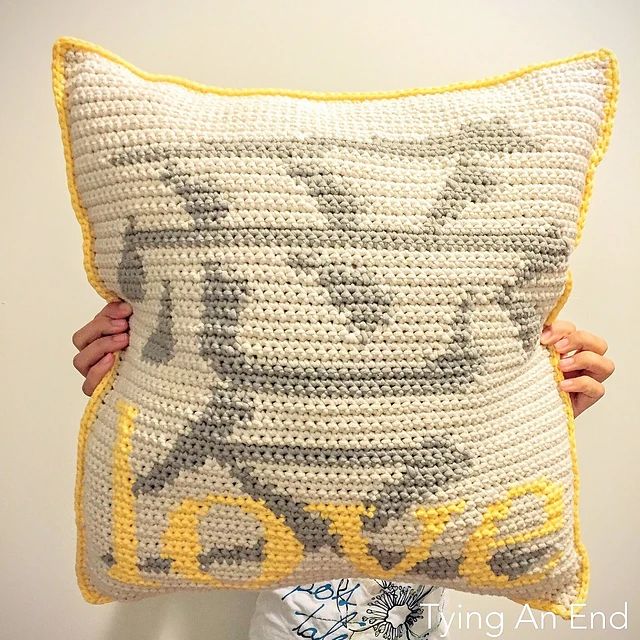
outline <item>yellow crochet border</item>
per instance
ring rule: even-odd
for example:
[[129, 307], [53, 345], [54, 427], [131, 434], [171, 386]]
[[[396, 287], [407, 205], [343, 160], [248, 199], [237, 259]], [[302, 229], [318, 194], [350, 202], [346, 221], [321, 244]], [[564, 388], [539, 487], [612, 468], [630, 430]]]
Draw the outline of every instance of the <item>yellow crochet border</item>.
[[[589, 162], [577, 225], [575, 246], [579, 245], [592, 192], [595, 171], [609, 144], [619, 92], [619, 71], [617, 58], [611, 50], [605, 48], [576, 54], [568, 57], [535, 64], [483, 79], [453, 83], [447, 85], [372, 92], [322, 92], [277, 88], [228, 88], [205, 85], [180, 77], [146, 72], [101, 46], [81, 39], [63, 36], [55, 40], [52, 51], [52, 83], [64, 150], [68, 186], [74, 211], [82, 230], [84, 266], [89, 282], [99, 295], [109, 302], [120, 298], [117, 294], [107, 288], [100, 278], [94, 263], [93, 239], [86, 209], [81, 202], [75, 180], [69, 126], [67, 119], [64, 65], [65, 54], [70, 49], [84, 50], [98, 54], [126, 68], [141, 78], [154, 82], [170, 82], [198, 92], [232, 96], [253, 95], [278, 95], [326, 101], [339, 100], [367, 100], [397, 98], [411, 95], [444, 93], [498, 85], [537, 70], [596, 56], [607, 61], [606, 77], [608, 82], [604, 118], [595, 149]], [[82, 511], [82, 492], [85, 450], [89, 432], [103, 395], [113, 384], [120, 360], [120, 352], [117, 352], [113, 367], [97, 386], [87, 404], [81, 420], [77, 446], [77, 464], [75, 490], [75, 507], [77, 534], [76, 557], [76, 571], [79, 588], [86, 602], [96, 604], [111, 602], [111, 598], [99, 592], [90, 582], [85, 565], [84, 517]], [[588, 555], [581, 538], [579, 516], [579, 490], [580, 486], [575, 433], [575, 420], [569, 393], [558, 388], [567, 418], [574, 482], [573, 510], [575, 548], [581, 563], [578, 576], [580, 585], [575, 604], [582, 605], [587, 595], [590, 569]], [[567, 620], [571, 615], [571, 608], [549, 601], [539, 600], [517, 601], [535, 608], [552, 612]], [[572, 288], [572, 276], [569, 270], [564, 291], [546, 320], [545, 325], [553, 322], [565, 304]], [[555, 378], [559, 382], [564, 378], [558, 364], [560, 355], [551, 347], [547, 347]]]

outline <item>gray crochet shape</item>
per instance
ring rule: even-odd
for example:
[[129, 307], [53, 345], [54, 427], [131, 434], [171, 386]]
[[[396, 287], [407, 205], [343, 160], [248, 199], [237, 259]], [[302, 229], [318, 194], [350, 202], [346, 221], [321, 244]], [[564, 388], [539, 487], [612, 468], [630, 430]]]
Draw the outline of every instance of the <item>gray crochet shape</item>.
[[[143, 300], [146, 282], [141, 256], [149, 248], [242, 247], [282, 247], [291, 266], [315, 277], [335, 306], [349, 319], [353, 329], [366, 340], [391, 319], [393, 298], [389, 289], [358, 267], [347, 263], [330, 268], [317, 257], [322, 247], [410, 248], [426, 252], [442, 248], [443, 230], [471, 203], [486, 202], [500, 181], [478, 161], [478, 153], [536, 152], [540, 145], [499, 118], [469, 122], [456, 132], [422, 141], [349, 141], [336, 139], [207, 141], [161, 144], [125, 151], [111, 159], [114, 165], [161, 163], [160, 179], [182, 197], [185, 211], [191, 215], [194, 225], [188, 229], [136, 230], [133, 220], [126, 231], [118, 281], [124, 294], [134, 301]], [[460, 447], [445, 432], [423, 437], [408, 446], [375, 450], [333, 450], [311, 447], [236, 444], [229, 437], [252, 418], [256, 393], [279, 393], [318, 398], [352, 398], [459, 393], [473, 383], [482, 359], [472, 343], [468, 316], [474, 305], [474, 290], [462, 291], [456, 316], [454, 338], [444, 354], [422, 366], [400, 365], [396, 368], [304, 367], [286, 363], [270, 368], [245, 351], [236, 339], [243, 307], [250, 298], [251, 286], [231, 264], [211, 260], [205, 266], [203, 331], [200, 337], [200, 353], [223, 382], [213, 387], [207, 408], [185, 427], [166, 456], [134, 482], [134, 495], [158, 492], [174, 481], [182, 471], [199, 467], [210, 457], [227, 468], [253, 498], [262, 499], [276, 515], [281, 515], [309, 551], [329, 543], [337, 554], [343, 555], [336, 538], [328, 534], [327, 524], [291, 497], [280, 493], [254, 471], [254, 463], [268, 461], [286, 464], [324, 464], [365, 471], [378, 463], [405, 469], [400, 480], [389, 481], [373, 501], [376, 515], [363, 521], [363, 533], [380, 531], [392, 518], [400, 517], [412, 503], [422, 500], [464, 477], [473, 463], [473, 453]], [[334, 146], [381, 150], [407, 158], [456, 156], [456, 168], [433, 207], [430, 226], [419, 233], [363, 230], [357, 225], [363, 214], [358, 197], [350, 194], [323, 158]], [[305, 187], [328, 222], [328, 229], [310, 236], [300, 229], [270, 229], [268, 238], [257, 230], [234, 229], [219, 224], [231, 208], [212, 176], [192, 176], [178, 159], [224, 155], [277, 158], [291, 178]], [[523, 234], [473, 237], [473, 248], [518, 253], [523, 262], [515, 284], [495, 296], [494, 302], [504, 308], [517, 329], [525, 352], [529, 355], [537, 339], [539, 318], [533, 303], [525, 297], [518, 301], [518, 291], [545, 273], [558, 273], [566, 264], [570, 250], [557, 225], [546, 219], [536, 229], [545, 247], [544, 258], [525, 243], [531, 239]], [[164, 334], [160, 348], [144, 347], [166, 362], [171, 356], [171, 338]], [[395, 554], [371, 545], [371, 551], [385, 567], [397, 563]], [[462, 251], [470, 240], [447, 235], [448, 249]], [[170, 298], [162, 302], [164, 319], [170, 326]], [[447, 561], [447, 571], [455, 571], [458, 561]], [[213, 551], [201, 561], [208, 565], [215, 555]], [[312, 168], [304, 159], [315, 158]]]

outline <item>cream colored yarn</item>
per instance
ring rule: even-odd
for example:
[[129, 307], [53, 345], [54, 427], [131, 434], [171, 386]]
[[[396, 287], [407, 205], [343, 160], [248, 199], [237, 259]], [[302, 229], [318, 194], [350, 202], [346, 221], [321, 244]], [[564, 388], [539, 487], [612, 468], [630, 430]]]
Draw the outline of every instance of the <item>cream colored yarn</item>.
[[88, 403], [80, 428], [76, 498], [79, 585], [87, 601], [132, 600], [178, 590], [218, 588], [260, 589], [346, 577], [377, 577], [505, 596], [568, 617], [570, 605], [585, 602], [588, 579], [588, 560], [580, 539], [574, 425], [568, 395], [558, 389], [557, 355], [538, 341], [544, 323], [555, 318], [570, 291], [569, 256], [579, 240], [592, 186], [593, 172], [608, 144], [619, 83], [615, 56], [603, 49], [465, 84], [374, 93], [319, 93], [277, 89], [225, 89], [144, 72], [94, 43], [62, 37], [53, 46], [53, 86], [60, 119], [72, 202], [83, 231], [86, 274], [105, 300], [122, 298], [131, 303], [130, 342]]

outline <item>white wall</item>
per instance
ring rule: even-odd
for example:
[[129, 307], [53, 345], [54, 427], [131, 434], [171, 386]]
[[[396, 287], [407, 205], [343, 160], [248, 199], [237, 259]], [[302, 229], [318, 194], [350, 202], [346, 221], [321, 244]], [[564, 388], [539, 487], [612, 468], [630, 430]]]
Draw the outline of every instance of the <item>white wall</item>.
[[[615, 611], [628, 601], [631, 628], [640, 611], [638, 592], [638, 446], [638, 337], [639, 215], [637, 202], [640, 92], [638, 30], [640, 11], [633, 1], [440, 2], [342, 1], [301, 2], [184, 0], [173, 3], [128, 0], [45, 2], [0, 0], [0, 11], [2, 232], [0, 236], [0, 360], [2, 364], [0, 552], [0, 638], [86, 640], [245, 640], [255, 594], [229, 591], [155, 598], [136, 604], [87, 605], [80, 597], [74, 577], [75, 531], [73, 505], [76, 434], [86, 398], [80, 391], [81, 377], [72, 367], [72, 332], [93, 317], [103, 303], [87, 283], [82, 267], [80, 230], [70, 205], [50, 80], [50, 48], [56, 36], [69, 35], [97, 42], [147, 71], [185, 76], [206, 84], [243, 87], [275, 87], [345, 91], [384, 90], [471, 80], [605, 46], [618, 53], [621, 71], [621, 93], [611, 146], [595, 178], [595, 190], [581, 244], [572, 259], [575, 288], [561, 316], [607, 339], [617, 370], [607, 383], [607, 396], [578, 419], [578, 444], [582, 483], [582, 528], [593, 566], [589, 610]], [[504, 638], [635, 638], [634, 631], [577, 632], [560, 623], [556, 631], [510, 630], [519, 609], [505, 600], [452, 594], [452, 610], [506, 611]], [[458, 638], [485, 638], [492, 632], [486, 629], [456, 633]]]

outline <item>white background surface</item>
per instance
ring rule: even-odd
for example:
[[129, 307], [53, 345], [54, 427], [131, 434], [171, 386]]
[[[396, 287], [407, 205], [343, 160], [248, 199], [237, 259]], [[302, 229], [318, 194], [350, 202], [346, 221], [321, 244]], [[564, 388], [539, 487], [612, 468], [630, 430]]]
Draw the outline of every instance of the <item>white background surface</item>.
[[[0, 235], [1, 489], [0, 524], [0, 637], [15, 640], [245, 640], [256, 593], [226, 591], [158, 597], [134, 604], [89, 605], [82, 600], [74, 576], [75, 540], [73, 497], [77, 430], [86, 399], [81, 390], [81, 377], [72, 366], [72, 333], [94, 316], [104, 303], [88, 285], [82, 266], [81, 235], [70, 204], [50, 76], [51, 46], [59, 35], [75, 36], [102, 45], [146, 71], [183, 76], [212, 86], [273, 87], [328, 91], [370, 91], [445, 84], [484, 77], [602, 47], [612, 48], [620, 60], [621, 92], [611, 145], [597, 172], [582, 242], [572, 257], [574, 290], [560, 317], [605, 338], [618, 369], [607, 382], [605, 398], [577, 419], [583, 536], [593, 565], [588, 610], [611, 613], [628, 603], [630, 627], [627, 631], [573, 631], [559, 619], [556, 630], [512, 629], [521, 608], [505, 599], [450, 593], [451, 612], [504, 612], [503, 639], [579, 639], [637, 638], [638, 596], [638, 449], [638, 276], [639, 215], [637, 193], [639, 177], [639, 4], [632, 2], [521, 1], [483, 2], [194, 1], [24, 2], [0, 0], [2, 231]], [[497, 637], [486, 623], [479, 629], [456, 631], [455, 638]]]

